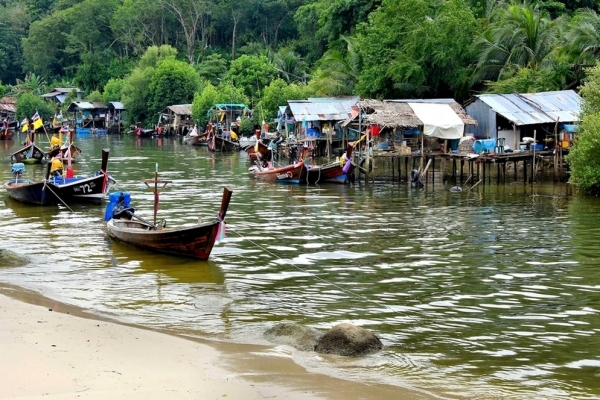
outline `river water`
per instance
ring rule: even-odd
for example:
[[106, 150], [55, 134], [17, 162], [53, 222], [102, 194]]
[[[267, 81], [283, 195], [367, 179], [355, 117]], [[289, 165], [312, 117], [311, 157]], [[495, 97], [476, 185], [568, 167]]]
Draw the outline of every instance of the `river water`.
[[[104, 206], [36, 207], [20, 205], [1, 193], [0, 224], [4, 247], [28, 256], [31, 262], [22, 267], [0, 269], [0, 281], [39, 291], [45, 296], [126, 322], [209, 339], [241, 343], [267, 343], [261, 334], [276, 322], [295, 322], [324, 330], [342, 321], [362, 326], [377, 334], [386, 346], [380, 354], [358, 359], [323, 358], [297, 352], [295, 361], [310, 370], [353, 380], [416, 388], [449, 398], [600, 398], [600, 278], [597, 252], [600, 241], [600, 200], [571, 194], [566, 186], [513, 184], [478, 186], [472, 191], [453, 193], [439, 183], [418, 191], [400, 183], [304, 186], [267, 183], [249, 177], [247, 154], [211, 154], [206, 148], [185, 146], [178, 138], [140, 139], [128, 136], [76, 137], [76, 143], [83, 151], [75, 172], [84, 173], [99, 169], [101, 148], [110, 148], [109, 170], [118, 182], [117, 189], [129, 191], [138, 214], [151, 219], [153, 196], [140, 181], [153, 178], [156, 162], [162, 179], [172, 181], [161, 195], [159, 216], [172, 226], [215, 218], [225, 184], [234, 190], [227, 217], [227, 239], [215, 246], [209, 262], [159, 255], [108, 240], [103, 229]], [[10, 179], [10, 156], [20, 141], [0, 143], [1, 179]], [[27, 166], [26, 176], [43, 176], [42, 166]]]

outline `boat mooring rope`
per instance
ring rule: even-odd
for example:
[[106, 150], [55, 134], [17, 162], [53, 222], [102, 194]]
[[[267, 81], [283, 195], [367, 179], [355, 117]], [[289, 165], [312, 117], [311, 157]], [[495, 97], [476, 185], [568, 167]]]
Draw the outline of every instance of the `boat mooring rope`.
[[66, 202], [55, 192], [52, 189], [47, 183], [48, 182], [44, 181], [44, 189], [47, 188], [68, 210], [74, 213], [74, 210], [70, 208]]

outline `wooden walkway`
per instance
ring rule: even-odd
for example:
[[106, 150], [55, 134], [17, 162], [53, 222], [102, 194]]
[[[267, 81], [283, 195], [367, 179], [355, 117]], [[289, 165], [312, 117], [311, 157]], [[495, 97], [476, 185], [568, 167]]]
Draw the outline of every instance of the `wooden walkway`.
[[461, 154], [433, 152], [424, 155], [416, 154], [405, 155], [392, 152], [375, 152], [373, 156], [375, 168], [367, 179], [380, 180], [409, 181], [411, 170], [425, 170], [424, 166], [429, 165], [425, 174], [421, 178], [424, 183], [436, 181], [436, 175], [441, 175], [442, 182], [452, 182], [458, 184], [464, 184], [470, 182], [480, 184], [496, 184], [517, 182], [530, 183], [542, 180], [546, 181], [550, 179], [556, 182], [566, 182], [567, 176], [564, 166], [564, 155], [568, 150], [560, 149], [556, 152], [552, 150], [536, 151], [524, 151], [509, 153], [487, 154]]

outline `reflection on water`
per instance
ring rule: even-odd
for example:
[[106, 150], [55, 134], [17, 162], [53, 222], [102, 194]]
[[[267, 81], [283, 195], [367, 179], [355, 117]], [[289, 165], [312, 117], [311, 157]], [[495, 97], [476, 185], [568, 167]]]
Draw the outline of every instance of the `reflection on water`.
[[[597, 199], [571, 196], [565, 186], [526, 185], [480, 186], [473, 192], [451, 193], [441, 185], [414, 192], [404, 184], [295, 186], [270, 184], [248, 176], [247, 154], [216, 154], [169, 139], [163, 140], [92, 136], [78, 141], [84, 156], [75, 166], [83, 173], [97, 169], [101, 147], [111, 147], [109, 169], [118, 182], [118, 189], [131, 192], [133, 205], [143, 217], [152, 218], [152, 194], [141, 186], [141, 180], [151, 178], [158, 162], [161, 178], [173, 181], [161, 195], [159, 215], [172, 226], [215, 218], [225, 184], [234, 189], [227, 219], [227, 239], [215, 247], [208, 263], [160, 255], [108, 240], [103, 230], [103, 207], [88, 206], [45, 208], [27, 207], [7, 200], [0, 216], [5, 247], [28, 255], [33, 262], [22, 268], [0, 269], [0, 279], [44, 292], [48, 296], [126, 321], [220, 340], [263, 343], [262, 332], [274, 321], [291, 321], [324, 329], [340, 322], [350, 322], [370, 329], [384, 340], [385, 351], [365, 359], [342, 359], [297, 353], [297, 361], [309, 369], [364, 381], [408, 385], [436, 392], [450, 398], [564, 398], [600, 396], [598, 373], [600, 365], [600, 279], [596, 273], [600, 206]], [[8, 160], [0, 172], [3, 181], [11, 177]], [[5, 158], [13, 149], [0, 149]]]

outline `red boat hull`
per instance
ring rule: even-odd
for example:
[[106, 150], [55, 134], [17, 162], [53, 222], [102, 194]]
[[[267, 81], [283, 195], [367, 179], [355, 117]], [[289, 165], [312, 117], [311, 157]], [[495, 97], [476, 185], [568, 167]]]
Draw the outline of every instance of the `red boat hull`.
[[304, 162], [297, 162], [297, 163], [278, 168], [259, 170], [253, 171], [253, 173], [256, 178], [270, 181], [290, 183], [301, 183], [305, 182], [306, 174], [306, 168]]

